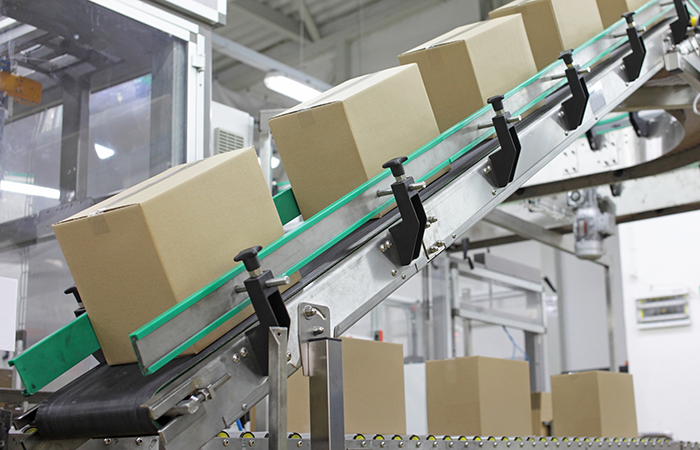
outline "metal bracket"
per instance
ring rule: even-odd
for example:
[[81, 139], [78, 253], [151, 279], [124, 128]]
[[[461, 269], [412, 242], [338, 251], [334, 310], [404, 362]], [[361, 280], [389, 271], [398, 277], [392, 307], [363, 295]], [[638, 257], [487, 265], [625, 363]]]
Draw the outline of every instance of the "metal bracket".
[[571, 93], [572, 98], [564, 102], [562, 106], [564, 114], [563, 120], [565, 121], [568, 131], [572, 131], [578, 128], [582, 124], [588, 102], [590, 96], [584, 76], [585, 71], [581, 71], [579, 65], [574, 65], [573, 58], [573, 49], [560, 53], [559, 59], [564, 61], [566, 65], [565, 73]]
[[497, 188], [503, 188], [513, 181], [521, 149], [520, 141], [514, 124], [517, 120], [513, 121], [510, 112], [505, 111], [503, 101], [505, 96], [499, 95], [488, 99], [488, 103], [492, 105], [496, 115], [492, 120], [501, 149], [489, 156], [490, 163], [486, 165], [483, 170], [484, 175], [491, 185]]
[[600, 135], [598, 135], [594, 127], [586, 132], [586, 137], [588, 141], [591, 151], [598, 151], [602, 149], [602, 145], [603, 139]]
[[629, 115], [629, 120], [633, 127], [638, 137], [644, 138], [649, 137], [650, 133], [650, 122], [640, 117], [639, 112], [630, 112]]
[[330, 309], [324, 306], [306, 303], [300, 303], [298, 309], [298, 326], [299, 344], [303, 376], [310, 376], [309, 351], [309, 341], [320, 338], [332, 338], [331, 331]]
[[672, 41], [674, 45], [677, 45], [687, 38], [688, 33], [688, 29], [690, 25], [690, 15], [685, 0], [673, 0], [678, 17], [678, 19], [670, 25]]
[[639, 78], [641, 71], [647, 52], [644, 40], [634, 20], [635, 12], [629, 12], [622, 15], [625, 19], [628, 25], [626, 32], [628, 37], [632, 53], [624, 58], [623, 61], [628, 82], [634, 82]]
[[389, 231], [392, 237], [393, 243], [398, 253], [400, 264], [406, 266], [419, 257], [422, 246], [422, 242], [428, 220], [421, 200], [418, 191], [426, 187], [426, 183], [414, 183], [413, 177], [406, 177], [403, 163], [408, 160], [406, 156], [393, 159], [383, 164], [382, 168], [390, 168], [396, 180], [391, 186], [391, 191], [378, 191], [376, 195], [381, 196], [393, 194], [402, 220], [397, 224], [391, 227]]
[[268, 363], [269, 347], [269, 327], [280, 327], [289, 328], [291, 321], [278, 287], [290, 283], [290, 277], [274, 278], [271, 271], [262, 271], [257, 254], [263, 247], [257, 246], [242, 251], [233, 260], [237, 262], [242, 261], [251, 277], [244, 281], [244, 286], [235, 286], [235, 292], [247, 291], [260, 324], [246, 333], [251, 345], [253, 355], [258, 363], [262, 375], [267, 376], [269, 371]]

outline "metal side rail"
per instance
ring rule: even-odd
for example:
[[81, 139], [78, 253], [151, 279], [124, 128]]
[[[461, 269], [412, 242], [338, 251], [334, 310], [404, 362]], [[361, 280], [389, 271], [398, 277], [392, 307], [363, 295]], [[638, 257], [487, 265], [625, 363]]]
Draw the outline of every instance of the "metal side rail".
[[[345, 448], [349, 450], [419, 450], [428, 449], [432, 450], [497, 449], [516, 449], [549, 450], [553, 448], [598, 449], [694, 450], [700, 449], [700, 444], [692, 442], [674, 441], [661, 438], [607, 438], [585, 437], [538, 437], [532, 436], [514, 437], [435, 436], [358, 434], [346, 435]], [[80, 442], [79, 450], [130, 450], [155, 449], [159, 448], [159, 438], [154, 436], [140, 437], [92, 439]], [[254, 433], [246, 432], [244, 437], [218, 437], [211, 440], [202, 450], [226, 450], [230, 448], [256, 450], [268, 450], [270, 446], [266, 433]], [[10, 434], [8, 450], [40, 450], [27, 440], [32, 435], [20, 434]], [[311, 450], [311, 440], [307, 437], [292, 432], [287, 439], [287, 447], [302, 450]]]

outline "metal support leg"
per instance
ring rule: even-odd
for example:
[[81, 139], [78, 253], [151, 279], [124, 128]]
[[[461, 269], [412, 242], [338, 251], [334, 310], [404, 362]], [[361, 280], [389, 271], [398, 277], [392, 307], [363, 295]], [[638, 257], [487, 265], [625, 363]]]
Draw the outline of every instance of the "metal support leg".
[[78, 199], [84, 199], [87, 195], [87, 171], [89, 148], [89, 105], [90, 89], [89, 82], [82, 78], [76, 78], [68, 75], [63, 78], [64, 91], [63, 98], [63, 118], [60, 167], [60, 199], [62, 204]]
[[287, 426], [287, 351], [288, 329], [284, 327], [270, 327], [269, 332], [269, 376], [268, 380], [269, 386], [269, 418], [268, 422], [269, 428], [269, 450], [286, 450], [287, 446], [287, 440], [286, 436]]
[[341, 450], [345, 449], [344, 422], [343, 376], [342, 361], [342, 342], [332, 337], [309, 341], [309, 365], [310, 377], [309, 381], [310, 395], [310, 412], [311, 450]]
[[610, 372], [619, 372], [619, 368], [617, 355], [617, 351], [615, 327], [615, 318], [613, 301], [610, 270], [609, 266], [605, 266], [605, 288], [606, 302], [609, 348]]
[[525, 331], [525, 350], [528, 355], [530, 362], [530, 376], [531, 392], [544, 392], [549, 390], [547, 384], [548, 378], [547, 374], [548, 370], [544, 335]]

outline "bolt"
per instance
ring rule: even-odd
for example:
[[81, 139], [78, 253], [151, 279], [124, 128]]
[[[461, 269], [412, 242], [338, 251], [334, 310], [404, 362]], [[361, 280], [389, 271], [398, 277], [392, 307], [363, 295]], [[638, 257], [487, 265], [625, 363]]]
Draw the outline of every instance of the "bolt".
[[402, 274], [401, 277], [404, 281], [407, 277], [406, 274]]
[[313, 307], [310, 305], [306, 305], [303, 311], [305, 318], [309, 319], [318, 313], [317, 309]]
[[454, 442], [449, 442], [449, 444], [448, 444], [451, 449], [454, 445]]
[[419, 441], [417, 442], [416, 443], [416, 447], [420, 447], [421, 446], [421, 442]]
[[455, 239], [457, 238], [457, 235], [456, 234], [452, 234], [452, 238]]
[[312, 333], [315, 335], [319, 335], [325, 332], [324, 327], [320, 326], [314, 326], [312, 329]]
[[103, 444], [105, 445], [109, 445], [111, 444], [111, 440], [110, 438], [106, 438], [103, 440]]
[[303, 441], [299, 440], [297, 443], [297, 447], [302, 447], [303, 443]]
[[232, 359], [234, 363], [238, 363], [240, 360], [239, 354], [235, 353], [232, 358]]
[[224, 439], [223, 442], [223, 446], [226, 447], [229, 445], [229, 441], [228, 439]]
[[387, 250], [386, 246], [383, 244], [381, 244], [380, 247], [380, 251], [383, 253], [385, 253]]
[[248, 444], [249, 444], [250, 447], [253, 447], [255, 445], [255, 441], [251, 439]]
[[141, 446], [143, 443], [143, 439], [141, 437], [137, 437], [135, 440], [135, 442], [137, 446]]
[[497, 195], [497, 190], [493, 189], [495, 190], [492, 190], [492, 195], [495, 196]]
[[403, 448], [404, 446], [404, 442], [402, 441], [400, 442], [398, 443], [400, 444], [398, 444], [400, 448]]
[[497, 447], [498, 443], [499, 442], [495, 441], [493, 443], [493, 447]]
[[569, 135], [569, 131], [567, 129], [565, 132], [565, 136], [568, 136]]
[[380, 447], [384, 448], [386, 445], [387, 444], [383, 441], [380, 443]]
[[391, 275], [395, 277], [395, 275], [396, 277], [398, 273], [396, 269], [394, 269], [391, 271]]
[[242, 349], [241, 347], [240, 353], [241, 357], [245, 358], [248, 354], [248, 352], [247, 348], [243, 347]]
[[241, 408], [243, 411], [247, 411], [248, 407], [247, 403], [243, 403], [241, 406]]
[[287, 353], [287, 361], [291, 361], [292, 357], [292, 354], [289, 350]]
[[438, 220], [438, 218], [434, 216], [428, 216], [427, 219], [428, 222], [431, 223], [436, 223]]
[[433, 447], [437, 447], [438, 445], [438, 443], [437, 442], [433, 442]]
[[367, 444], [366, 441], [362, 441], [361, 445], [362, 447], [366, 447]]
[[483, 170], [484, 175], [488, 175], [492, 170], [492, 167], [489, 165], [487, 165]]
[[625, 71], [626, 69], [626, 67], [624, 63], [620, 65], [620, 69], [621, 71]]
[[559, 119], [563, 119], [565, 116], [565, 112], [563, 110], [558, 113], [558, 115]]

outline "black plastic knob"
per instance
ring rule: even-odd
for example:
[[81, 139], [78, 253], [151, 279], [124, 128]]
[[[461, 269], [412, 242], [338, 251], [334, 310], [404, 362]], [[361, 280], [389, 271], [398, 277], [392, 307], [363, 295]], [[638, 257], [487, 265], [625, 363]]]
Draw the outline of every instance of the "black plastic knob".
[[255, 246], [241, 251], [234, 259], [235, 262], [243, 262], [245, 266], [247, 271], [251, 272], [259, 269], [261, 265], [257, 255], [262, 250], [262, 246]]
[[573, 65], [573, 49], [569, 49], [560, 53], [558, 59], [563, 60], [566, 65], [568, 66]]
[[77, 288], [75, 285], [72, 286], [64, 290], [64, 294], [69, 295], [73, 295], [78, 303], [82, 305], [82, 301]]
[[405, 169], [403, 163], [407, 161], [408, 158], [406, 156], [402, 156], [388, 161], [381, 166], [385, 169], [387, 168], [391, 169], [392, 175], [397, 178], [401, 176], [405, 175]]
[[626, 20], [627, 24], [631, 26], [634, 22], [634, 18], [635, 12], [628, 12], [621, 15]]
[[487, 100], [488, 103], [492, 105], [494, 110], [497, 111], [501, 111], [505, 110], [503, 102], [504, 100], [504, 95], [497, 95], [493, 97], [492, 97]]

